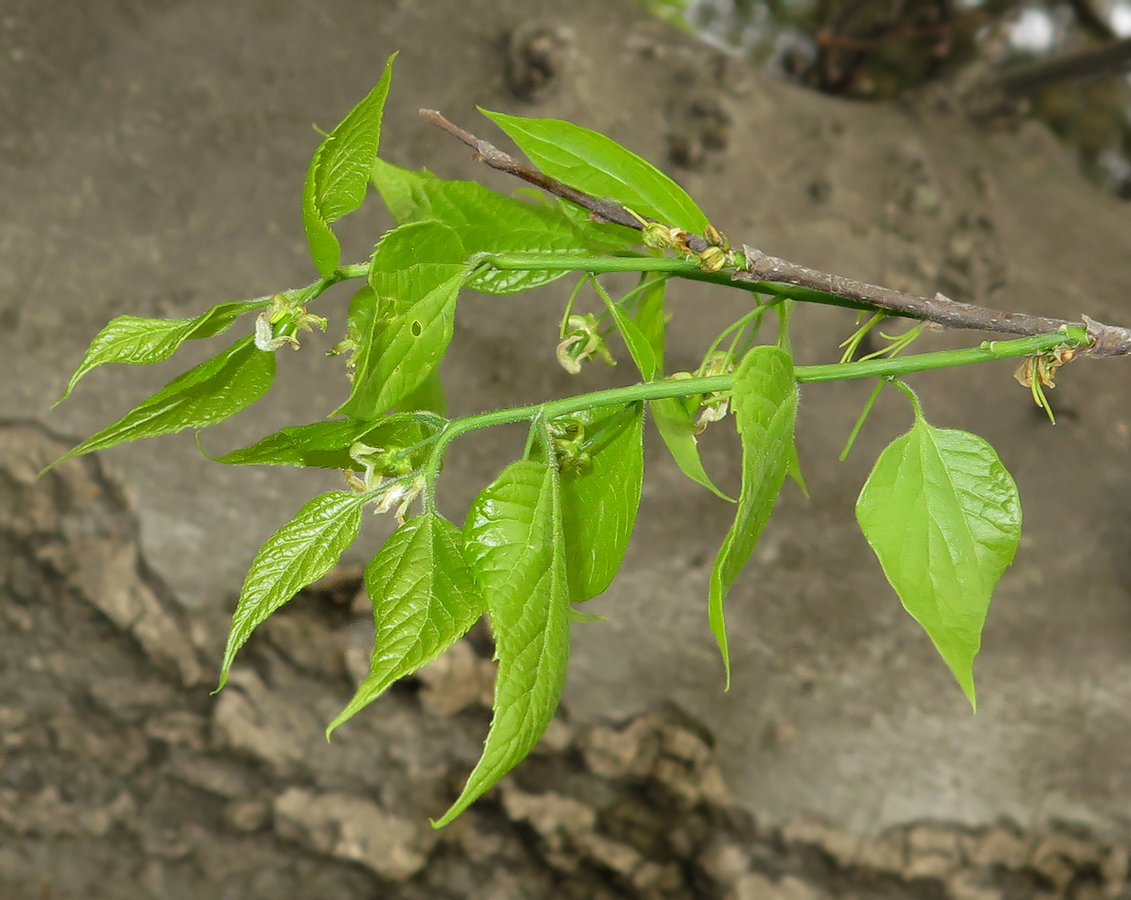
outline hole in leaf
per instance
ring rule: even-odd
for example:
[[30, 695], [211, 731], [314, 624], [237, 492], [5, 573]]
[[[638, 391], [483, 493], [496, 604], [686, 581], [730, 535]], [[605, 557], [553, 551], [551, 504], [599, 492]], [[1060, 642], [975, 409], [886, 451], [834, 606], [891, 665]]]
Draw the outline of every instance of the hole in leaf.
[[419, 321], [412, 321], [410, 328], [411, 332], [414, 337], [418, 337], [422, 332], [422, 323]]

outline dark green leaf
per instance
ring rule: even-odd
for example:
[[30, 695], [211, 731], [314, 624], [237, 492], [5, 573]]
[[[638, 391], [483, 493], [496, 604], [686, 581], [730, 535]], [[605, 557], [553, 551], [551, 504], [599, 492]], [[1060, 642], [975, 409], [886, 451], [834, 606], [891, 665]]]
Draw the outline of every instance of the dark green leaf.
[[493, 719], [481, 759], [469, 777], [461, 796], [435, 825], [448, 824], [523, 759], [535, 745], [553, 717], [564, 681], [569, 652], [569, 600], [562, 532], [560, 489], [555, 467], [525, 459], [510, 465], [472, 504], [465, 533], [465, 555], [486, 601], [496, 641], [497, 671]]
[[340, 245], [329, 225], [361, 206], [367, 188], [370, 172], [378, 150], [384, 104], [388, 93], [395, 53], [388, 60], [383, 74], [377, 85], [326, 137], [316, 150], [307, 173], [304, 191], [302, 217], [313, 260], [321, 276], [325, 278], [332, 274], [340, 262]]
[[346, 708], [328, 727], [326, 736], [378, 697], [394, 682], [432, 661], [459, 639], [483, 613], [485, 605], [463, 555], [463, 534], [456, 526], [434, 513], [425, 513], [409, 521], [390, 537], [366, 568], [365, 581], [374, 608], [375, 644], [368, 675]]
[[706, 216], [680, 186], [650, 163], [602, 134], [562, 120], [525, 118], [481, 110], [507, 133], [538, 168], [546, 174], [582, 191], [598, 197], [608, 197], [640, 214], [701, 235], [708, 224]]
[[[623, 410], [601, 411], [586, 428], [595, 436], [595, 445], [589, 451], [591, 462], [579, 471], [565, 470], [561, 476], [563, 525], [571, 603], [587, 600], [607, 590], [620, 567], [634, 527], [642, 491], [643, 469], [643, 409], [638, 406], [630, 412]], [[612, 432], [604, 435], [602, 428]]]
[[742, 487], [735, 519], [716, 557], [711, 576], [709, 600], [709, 620], [722, 654], [728, 686], [730, 681], [730, 663], [723, 605], [728, 592], [752, 553], [767, 522], [784, 481], [791, 457], [798, 396], [792, 361], [785, 351], [777, 347], [760, 346], [754, 348], [744, 357], [734, 375], [732, 402], [743, 450]]
[[976, 701], [972, 665], [980, 647], [982, 629], [995, 585], [1014, 558], [1021, 532], [1021, 510], [1017, 487], [992, 447], [979, 437], [962, 431], [938, 429], [928, 424], [917, 409], [914, 427], [883, 450], [859, 497], [856, 508], [859, 524], [906, 609], [924, 628], [973, 705]]
[[[556, 207], [531, 203], [499, 194], [475, 182], [445, 181], [426, 171], [415, 172], [378, 160], [373, 169], [374, 181], [393, 217], [401, 224], [437, 219], [454, 229], [469, 255], [484, 252], [546, 252], [595, 250], [587, 242], [586, 233], [581, 231]], [[498, 294], [516, 293], [549, 282], [566, 274], [562, 271], [507, 271], [486, 269], [467, 283], [476, 290]]]
[[440, 221], [428, 220], [403, 225], [387, 233], [378, 244], [370, 266], [368, 281], [377, 298], [377, 316], [385, 319], [401, 314], [439, 285], [464, 272], [469, 254], [453, 229]]
[[228, 418], [263, 396], [270, 387], [275, 373], [275, 357], [273, 353], [260, 351], [254, 345], [254, 337], [249, 335], [211, 359], [182, 374], [113, 424], [92, 435], [51, 465], [49, 469], [68, 459], [126, 442], [178, 432], [187, 428], [202, 428]]
[[286, 427], [261, 439], [251, 446], [235, 450], [218, 457], [208, 457], [217, 462], [233, 465], [281, 465], [335, 469], [359, 469], [358, 463], [350, 456], [350, 448], [358, 440], [370, 446], [385, 448], [410, 446], [421, 439], [421, 425], [403, 416], [387, 416], [375, 422], [352, 419], [317, 422], [299, 426]]
[[356, 355], [357, 363], [350, 397], [336, 412], [361, 419], [374, 419], [399, 404], [422, 384], [443, 357], [453, 334], [455, 303], [464, 277], [462, 273], [438, 285], [405, 312], [387, 321], [374, 321], [372, 337], [365, 342]]
[[716, 486], [705, 471], [697, 446], [697, 439], [694, 433], [694, 416], [679, 397], [651, 401], [650, 406], [657, 429], [673, 458], [683, 473], [692, 480], [706, 488], [722, 499], [735, 502]]
[[257, 626], [302, 589], [327, 573], [356, 538], [361, 523], [363, 495], [350, 492], [335, 491], [323, 494], [308, 502], [294, 517], [267, 540], [256, 554], [245, 580], [233, 618], [222, 663], [218, 690], [224, 686], [236, 654]]
[[257, 300], [222, 303], [194, 318], [184, 319], [158, 319], [129, 316], [119, 316], [110, 321], [94, 339], [56, 405], [66, 399], [83, 376], [97, 366], [109, 363], [138, 364], [151, 364], [165, 359], [172, 355], [184, 340], [212, 337], [224, 332], [241, 314], [268, 306], [271, 302], [270, 297]]

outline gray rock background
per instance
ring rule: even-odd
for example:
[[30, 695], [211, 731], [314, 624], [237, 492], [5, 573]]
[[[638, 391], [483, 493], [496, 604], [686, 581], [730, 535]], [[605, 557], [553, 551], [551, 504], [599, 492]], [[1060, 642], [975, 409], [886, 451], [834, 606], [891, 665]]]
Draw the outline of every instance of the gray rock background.
[[[727, 234], [788, 258], [867, 280], [1032, 312], [1131, 323], [1131, 209], [1096, 193], [1075, 174], [1052, 137], [1034, 125], [985, 132], [967, 123], [945, 90], [892, 106], [851, 105], [778, 84], [717, 57], [624, 4], [292, 2], [6, 0], [0, 15], [0, 419], [39, 421], [76, 440], [112, 420], [209, 351], [195, 347], [154, 368], [97, 370], [61, 408], [48, 412], [89, 340], [113, 314], [191, 316], [215, 303], [302, 285], [313, 277], [298, 214], [303, 173], [317, 140], [309, 125], [331, 126], [375, 81], [390, 51], [401, 49], [385, 119], [382, 156], [512, 191], [515, 185], [471, 162], [465, 149], [414, 116], [425, 105], [488, 137], [498, 137], [474, 106], [570, 119], [609, 134], [674, 173]], [[737, 804], [777, 828], [819, 817], [839, 833], [870, 839], [926, 819], [979, 830], [1005, 816], [1029, 830], [1068, 820], [1110, 840], [1126, 840], [1131, 796], [1131, 382], [1121, 362], [1085, 362], [1065, 369], [1053, 397], [1060, 424], [1049, 428], [1004, 364], [912, 379], [934, 424], [978, 432], [997, 448], [1021, 487], [1027, 530], [1016, 562], [998, 589], [978, 663], [980, 709], [976, 717], [884, 581], [853, 521], [853, 500], [879, 449], [911, 422], [904, 400], [885, 395], [846, 464], [835, 459], [871, 385], [811, 386], [804, 393], [798, 443], [812, 499], [787, 488], [755, 559], [729, 600], [735, 680], [726, 694], [703, 599], [713, 555], [732, 510], [684, 479], [651, 440], [644, 503], [625, 569], [607, 595], [589, 605], [611, 621], [577, 628], [565, 705], [573, 722], [631, 716], [667, 700], [692, 713], [713, 733], [721, 776]], [[284, 842], [329, 822], [306, 846], [335, 856], [334, 797], [350, 790], [352, 765], [318, 736], [341, 696], [295, 687], [312, 666], [279, 667], [248, 671], [236, 697], [288, 719], [294, 747], [267, 749], [240, 732], [235, 700], [204, 698], [223, 638], [223, 620], [258, 544], [334, 476], [218, 467], [203, 459], [187, 433], [102, 453], [111, 480], [124, 486], [138, 531], [132, 557], [67, 542], [37, 562], [60, 574], [95, 566], [71, 586], [97, 594], [91, 573], [143, 565], [163, 598], [153, 634], [181, 632], [185, 647], [160, 656], [136, 629], [149, 600], [91, 602], [180, 688], [195, 690], [194, 709], [216, 752], [242, 752], [291, 786], [235, 819], [271, 826]], [[626, 368], [565, 376], [552, 359], [565, 282], [513, 299], [466, 294], [444, 376], [454, 414], [625, 382]], [[203, 437], [210, 451], [246, 443], [286, 423], [321, 417], [346, 391], [314, 339], [300, 353], [280, 355], [280, 376], [269, 398]], [[452, 518], [522, 447], [519, 432], [464, 440], [444, 472], [442, 505]], [[742, 301], [682, 285], [674, 297], [671, 367], [688, 369]], [[519, 100], [507, 79], [510, 32], [543, 22], [563, 39], [558, 76], [536, 104]], [[804, 310], [794, 338], [801, 363], [830, 361], [853, 324], [847, 312]], [[0, 703], [59, 754], [61, 738], [37, 718], [23, 668], [0, 669]], [[389, 221], [375, 199], [341, 226], [346, 259], [363, 259]], [[709, 433], [703, 454], [722, 484], [737, 483], [734, 442]], [[471, 762], [482, 718], [460, 723], [446, 764]], [[4, 824], [65, 863], [64, 845], [11, 815]], [[12, 810], [62, 777], [41, 772], [0, 803]], [[79, 654], [69, 621], [44, 617], [60, 655]], [[387, 797], [356, 816], [395, 835]], [[375, 550], [387, 525], [377, 521], [352, 551], [358, 564]], [[5, 471], [26, 471], [27, 440], [6, 443]], [[134, 813], [108, 795], [102, 838]], [[445, 787], [432, 784], [411, 814], [437, 815]], [[959, 346], [975, 335], [929, 335], [923, 347]], [[2, 598], [12, 623], [24, 614], [10, 584]], [[380, 739], [420, 748], [410, 726]], [[23, 531], [10, 552], [33, 552]], [[135, 777], [154, 760], [141, 749]]]

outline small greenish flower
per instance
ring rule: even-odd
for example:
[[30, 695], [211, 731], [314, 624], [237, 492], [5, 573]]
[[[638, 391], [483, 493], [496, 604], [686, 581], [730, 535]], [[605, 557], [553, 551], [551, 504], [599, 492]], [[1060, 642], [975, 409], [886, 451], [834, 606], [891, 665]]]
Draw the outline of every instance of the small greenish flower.
[[592, 314], [576, 315], [569, 316], [559, 344], [556, 351], [558, 361], [567, 372], [574, 374], [580, 373], [582, 362], [589, 359], [600, 358], [609, 365], [616, 364], [601, 335], [596, 317]]

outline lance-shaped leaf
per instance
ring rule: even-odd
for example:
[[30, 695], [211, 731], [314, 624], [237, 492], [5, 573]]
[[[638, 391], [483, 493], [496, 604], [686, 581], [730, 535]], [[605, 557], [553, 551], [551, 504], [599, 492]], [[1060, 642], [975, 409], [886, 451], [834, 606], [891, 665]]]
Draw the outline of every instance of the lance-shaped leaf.
[[463, 555], [463, 532], [435, 513], [425, 513], [413, 519], [392, 534], [366, 568], [365, 581], [374, 610], [375, 642], [369, 673], [346, 708], [327, 728], [327, 735], [385, 692], [389, 685], [434, 660], [467, 632], [484, 611], [485, 605]]
[[263, 396], [270, 387], [275, 373], [275, 355], [254, 347], [254, 337], [249, 335], [211, 359], [182, 374], [113, 424], [96, 433], [49, 466], [48, 470], [69, 459], [126, 442], [178, 432], [187, 428], [202, 428], [228, 418]]
[[589, 463], [578, 471], [567, 469], [561, 475], [563, 528], [570, 602], [585, 601], [603, 592], [608, 588], [620, 567], [634, 527], [642, 491], [643, 475], [643, 408], [635, 404], [630, 410], [603, 411], [586, 427], [595, 442], [588, 449]]
[[377, 317], [387, 318], [403, 313], [437, 286], [464, 272], [469, 254], [454, 229], [439, 221], [429, 220], [403, 225], [387, 233], [378, 244], [370, 265], [368, 282], [377, 298]]
[[535, 165], [546, 174], [590, 195], [610, 198], [638, 213], [701, 235], [708, 224], [707, 218], [683, 188], [649, 162], [602, 134], [562, 120], [526, 118], [480, 110], [509, 135]]
[[658, 431], [672, 457], [684, 474], [722, 499], [733, 502], [733, 498], [729, 497], [718, 488], [706, 472], [698, 450], [694, 417], [681, 398], [669, 398], [650, 401], [649, 405]]
[[[455, 230], [469, 255], [484, 252], [602, 252], [611, 248], [606, 240], [594, 247], [594, 237], [576, 226], [558, 207], [532, 203], [502, 195], [474, 182], [446, 181], [426, 171], [412, 171], [378, 160], [373, 167], [373, 179], [390, 212], [399, 224], [439, 219]], [[504, 294], [520, 292], [564, 276], [564, 271], [508, 271], [485, 269], [468, 282], [470, 287], [487, 293]]]
[[376, 422], [354, 419], [315, 422], [303, 425], [285, 427], [244, 448], [237, 449], [218, 457], [208, 457], [214, 461], [231, 465], [280, 465], [334, 469], [358, 469], [359, 465], [350, 454], [350, 449], [357, 440], [376, 448], [407, 447], [421, 440], [421, 424], [406, 416], [386, 416]]
[[665, 337], [667, 318], [665, 307], [665, 291], [667, 280], [664, 278], [644, 275], [647, 285], [640, 294], [633, 319], [635, 325], [652, 347], [656, 370], [652, 378], [662, 376], [665, 352]]
[[340, 261], [340, 245], [329, 225], [361, 206], [368, 184], [370, 172], [378, 150], [384, 104], [388, 93], [395, 53], [387, 61], [383, 75], [375, 87], [325, 138], [315, 152], [308, 170], [304, 189], [302, 218], [313, 260], [321, 276], [325, 278], [332, 274]]
[[981, 634], [994, 587], [1012, 561], [1020, 539], [1022, 517], [1017, 486], [991, 446], [975, 434], [931, 427], [917, 407], [914, 428], [893, 442], [882, 452], [858, 499], [856, 509], [858, 522], [904, 606], [926, 631], [974, 707], [976, 702], [972, 665], [980, 648]]
[[150, 364], [166, 359], [174, 353], [185, 340], [213, 337], [226, 331], [239, 315], [268, 306], [271, 302], [270, 297], [257, 300], [221, 303], [195, 318], [159, 319], [130, 316], [119, 316], [110, 321], [93, 340], [56, 405], [68, 397], [82, 377], [94, 368], [107, 363], [137, 364]]
[[564, 682], [569, 652], [569, 595], [566, 575], [558, 478], [555, 467], [525, 459], [510, 465], [473, 503], [465, 530], [465, 555], [484, 596], [496, 640], [497, 669], [493, 717], [481, 759], [469, 777], [461, 796], [435, 825], [445, 826], [522, 760], [536, 744], [554, 715]]
[[403, 313], [389, 320], [374, 320], [371, 334], [356, 354], [357, 361], [350, 398], [335, 412], [362, 419], [374, 419], [397, 405], [421, 385], [443, 357], [453, 334], [456, 299], [465, 276], [461, 273], [436, 286]]
[[218, 690], [225, 685], [234, 658], [256, 627], [304, 588], [326, 574], [355, 539], [360, 528], [364, 496], [350, 492], [336, 491], [323, 494], [309, 501], [294, 517], [271, 536], [258, 551], [247, 574], [233, 618], [222, 663]]
[[743, 450], [742, 486], [735, 519], [723, 542], [712, 569], [709, 597], [709, 622], [720, 649], [726, 671], [727, 687], [730, 681], [730, 662], [723, 604], [731, 587], [751, 555], [770, 516], [776, 499], [781, 490], [793, 453], [794, 427], [798, 401], [798, 393], [791, 357], [779, 347], [759, 346], [747, 353], [734, 374], [732, 403]]
[[645, 381], [652, 381], [660, 372], [660, 363], [657, 361], [653, 345], [633, 320], [628, 317], [618, 304], [612, 302], [607, 295], [601, 294], [608, 308], [632, 358]]

